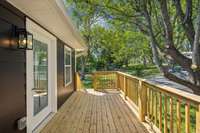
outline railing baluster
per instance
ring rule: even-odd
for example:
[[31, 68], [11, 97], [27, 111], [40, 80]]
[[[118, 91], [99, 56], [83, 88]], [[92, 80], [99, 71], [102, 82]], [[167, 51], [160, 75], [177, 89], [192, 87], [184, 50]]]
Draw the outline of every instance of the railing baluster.
[[128, 98], [134, 101], [132, 98], [133, 98], [131, 94], [131, 92], [130, 88], [133, 89], [132, 86], [132, 85], [128, 78], [126, 78], [126, 90], [127, 94], [126, 92]]
[[[135, 89], [136, 94], [135, 92], [136, 101], [136, 105], [138, 105], [139, 92], [139, 86], [140, 80], [137, 80], [137, 87]], [[146, 103], [145, 102], [145, 104], [146, 104]]]
[[117, 79], [116, 83], [117, 81], [116, 86], [117, 84], [117, 89], [120, 90], [120, 76], [116, 71], [116, 77]]
[[129, 89], [130, 95], [132, 98], [133, 102], [137, 105], [137, 101], [135, 95], [136, 93], [135, 88], [136, 90], [135, 86], [136, 88], [135, 83], [135, 82], [130, 80], [129, 78], [129, 83], [131, 84], [131, 88]]
[[179, 98], [177, 101], [177, 133], [180, 133], [181, 131], [181, 114], [180, 110], [181, 106], [181, 101]]
[[147, 100], [147, 90], [145, 86], [144, 86], [142, 81], [139, 81], [138, 87], [139, 93], [138, 104], [139, 102], [138, 106], [139, 104], [139, 109], [140, 119], [141, 121], [145, 121], [145, 117], [147, 113], [147, 102], [146, 104]]
[[106, 82], [109, 83], [108, 82], [105, 75], [103, 75], [103, 82], [102, 80], [101, 85], [102, 83], [101, 88], [106, 89], [107, 89], [107, 86], [109, 85], [108, 83], [106, 87], [105, 85], [107, 84], [105, 84]]
[[96, 73], [93, 73], [92, 78], [93, 76], [93, 87], [96, 91]]
[[150, 90], [151, 89], [147, 88], [147, 115], [149, 119], [150, 117]]
[[160, 91], [159, 104], [159, 112], [160, 110], [159, 115], [159, 128], [161, 132], [162, 130], [162, 93]]
[[[152, 103], [152, 122], [156, 122], [155, 121], [155, 91], [153, 89], [152, 101], [153, 105]], [[154, 123], [154, 124], [155, 124], [156, 123]]]
[[173, 125], [173, 121], [174, 123], [173, 118], [173, 100], [171, 96], [170, 98], [170, 133], [173, 133], [174, 132], [173, 128], [174, 130]]
[[200, 105], [198, 105], [196, 115], [196, 133], [200, 133]]
[[185, 131], [186, 133], [190, 133], [190, 104], [187, 100], [185, 107]]
[[150, 93], [150, 119], [152, 122], [153, 118], [153, 90], [151, 88]]
[[124, 76], [124, 90], [125, 100], [127, 96], [127, 85], [126, 76]]
[[149, 118], [151, 121], [151, 99], [152, 95], [151, 97], [152, 92], [151, 94], [151, 88], [149, 88]]
[[167, 122], [167, 112], [168, 114], [167, 109], [167, 96], [165, 94], [164, 99], [164, 133], [166, 133], [168, 132], [167, 129], [168, 131], [167, 127], [168, 129]]
[[155, 114], [155, 124], [157, 127], [157, 92], [155, 92], [155, 112], [154, 110]]
[[132, 99], [137, 106], [136, 93], [136, 85], [134, 80], [131, 81], [130, 79], [131, 85], [132, 86], [130, 92], [130, 93], [132, 97]]

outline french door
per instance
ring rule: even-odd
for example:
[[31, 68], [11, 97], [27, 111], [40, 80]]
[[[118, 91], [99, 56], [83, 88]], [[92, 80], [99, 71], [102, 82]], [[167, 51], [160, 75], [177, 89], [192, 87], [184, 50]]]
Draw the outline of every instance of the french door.
[[56, 61], [56, 43], [55, 38], [51, 36], [48, 32], [44, 31], [43, 29], [32, 22], [30, 21], [29, 21], [27, 29], [33, 34], [33, 50], [27, 50], [26, 55], [27, 55], [26, 59], [27, 77], [27, 92], [26, 90], [27, 97], [26, 95], [27, 103], [27, 132], [31, 132], [35, 129], [47, 118], [49, 114], [56, 111], [56, 86], [56, 65], [55, 67]]

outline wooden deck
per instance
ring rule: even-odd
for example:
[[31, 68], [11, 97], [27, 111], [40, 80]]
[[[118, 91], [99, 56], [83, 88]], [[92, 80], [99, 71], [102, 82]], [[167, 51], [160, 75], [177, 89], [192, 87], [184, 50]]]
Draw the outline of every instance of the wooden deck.
[[72, 95], [61, 108], [54, 117], [41, 132], [44, 133], [147, 133], [147, 131], [143, 125], [139, 121], [126, 104], [117, 92], [110, 93], [90, 92], [92, 91], [83, 92], [79, 91], [72, 94]]

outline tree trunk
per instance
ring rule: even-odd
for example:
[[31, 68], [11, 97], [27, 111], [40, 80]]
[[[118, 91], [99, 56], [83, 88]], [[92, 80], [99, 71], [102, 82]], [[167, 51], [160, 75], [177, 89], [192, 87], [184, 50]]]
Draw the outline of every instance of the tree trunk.
[[168, 70], [162, 71], [165, 73], [163, 73], [165, 77], [169, 79], [170, 80], [185, 86], [191, 89], [192, 89], [193, 93], [196, 94], [200, 95], [200, 88], [199, 90], [200, 86], [198, 85], [196, 85], [190, 82], [177, 77], [177, 76], [174, 75], [168, 72]]
[[143, 64], [146, 68], [147, 64], [147, 60], [145, 56], [143, 58]]
[[195, 84], [200, 85], [200, 42], [199, 44], [200, 36], [200, 7], [198, 10], [198, 16], [196, 22], [196, 26], [195, 37], [193, 47], [192, 63], [191, 69], [192, 68], [195, 74], [194, 73], [195, 79]]
[[[183, 12], [181, 5], [180, 0], [174, 0], [175, 8], [176, 6], [176, 11], [181, 21], [181, 23], [185, 31], [187, 37], [192, 47], [194, 40], [195, 32], [191, 17], [192, 13], [191, 14], [192, 10], [188, 10], [187, 13], [186, 17], [185, 14]], [[192, 2], [191, 0], [186, 0], [189, 1], [191, 1], [191, 3], [189, 2], [188, 1], [188, 5], [187, 3], [188, 7], [187, 9], [189, 9], [189, 6], [192, 6], [191, 4], [192, 4]]]
[[[191, 80], [194, 80], [196, 76], [194, 75], [196, 75], [200, 76], [200, 75], [194, 73], [191, 68], [192, 60], [191, 60], [187, 58], [183, 55], [174, 47], [173, 36], [173, 31], [171, 25], [169, 21], [170, 20], [168, 14], [166, 2], [166, 0], [161, 0], [161, 10], [165, 27], [166, 37], [166, 49], [164, 52], [171, 57], [177, 63], [189, 72], [190, 76], [194, 79]], [[144, 9], [144, 15], [148, 25], [148, 30], [151, 43], [150, 43], [152, 51], [154, 62], [162, 73], [163, 73], [165, 77], [173, 81], [186, 86], [192, 89], [196, 94], [200, 94], [200, 86], [199, 86], [188, 81], [182, 79], [170, 73], [168, 68], [163, 66], [161, 60], [159, 59], [158, 48], [157, 50], [158, 43], [155, 37], [152, 25], [151, 18], [145, 5], [145, 3], [143, 3]]]

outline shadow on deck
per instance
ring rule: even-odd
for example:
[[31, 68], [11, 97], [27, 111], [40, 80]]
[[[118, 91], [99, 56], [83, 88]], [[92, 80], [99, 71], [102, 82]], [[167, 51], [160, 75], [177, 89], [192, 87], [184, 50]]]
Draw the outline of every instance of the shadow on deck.
[[53, 118], [42, 131], [42, 133], [147, 133], [147, 131], [141, 122], [137, 118], [130, 109], [121, 97], [119, 92], [115, 91], [101, 92], [97, 92], [93, 90], [88, 90], [86, 91], [78, 91], [73, 94], [66, 102], [57, 113]]

